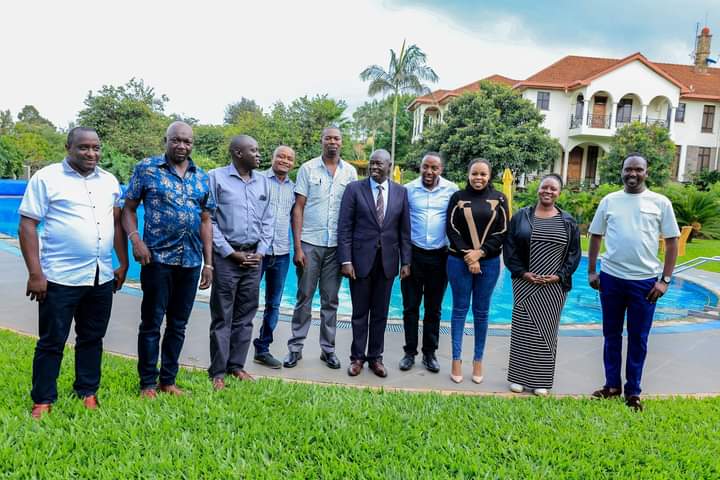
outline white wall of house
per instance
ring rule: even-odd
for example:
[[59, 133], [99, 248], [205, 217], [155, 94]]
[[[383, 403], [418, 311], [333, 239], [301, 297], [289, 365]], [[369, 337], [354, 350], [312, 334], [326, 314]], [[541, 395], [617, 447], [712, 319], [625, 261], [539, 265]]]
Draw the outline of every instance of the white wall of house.
[[[669, 109], [669, 128], [671, 139], [681, 147], [677, 180], [688, 181], [686, 166], [692, 167], [694, 160], [688, 158], [688, 153], [695, 155], [698, 147], [712, 147], [711, 168], [720, 169], [718, 157], [720, 150], [720, 102], [707, 102], [681, 99], [679, 87], [639, 61], [635, 61], [616, 69], [594, 80], [587, 86], [571, 91], [530, 88], [522, 91], [522, 96], [537, 106], [538, 91], [548, 92], [550, 96], [549, 109], [540, 111], [544, 116], [543, 126], [549, 130], [551, 136], [557, 139], [564, 149], [564, 157], [557, 159], [552, 170], [566, 176], [567, 154], [578, 145], [584, 150], [581, 176], [585, 177], [588, 145], [597, 145], [606, 153], [609, 149], [610, 141], [616, 130], [617, 110], [619, 101], [624, 98], [632, 98], [632, 120], [667, 122]], [[588, 113], [592, 113], [595, 95], [607, 96], [606, 117], [610, 116], [609, 128], [597, 128], [587, 123]], [[714, 105], [716, 109], [712, 134], [700, 132], [704, 105]], [[415, 131], [414, 140], [418, 139], [423, 127], [428, 125], [428, 118], [424, 111], [432, 105], [420, 105], [415, 111]], [[580, 93], [584, 96], [582, 126], [571, 130], [570, 126], [571, 116], [576, 113], [577, 98]], [[675, 112], [680, 102], [686, 104], [684, 122], [675, 122]], [[447, 104], [439, 106], [443, 114], [447, 109]]]

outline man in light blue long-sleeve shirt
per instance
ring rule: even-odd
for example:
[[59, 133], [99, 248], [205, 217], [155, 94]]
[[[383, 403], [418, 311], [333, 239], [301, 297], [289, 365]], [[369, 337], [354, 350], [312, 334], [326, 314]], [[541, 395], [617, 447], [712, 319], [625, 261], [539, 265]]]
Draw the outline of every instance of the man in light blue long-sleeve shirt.
[[406, 185], [410, 210], [412, 253], [412, 275], [400, 281], [403, 298], [403, 318], [405, 337], [404, 356], [400, 362], [399, 368], [404, 371], [411, 369], [418, 351], [418, 329], [420, 304], [424, 301], [423, 335], [422, 342], [423, 364], [427, 370], [436, 373], [440, 370], [435, 353], [438, 347], [441, 310], [443, 296], [447, 286], [446, 264], [447, 260], [446, 214], [449, 199], [458, 188], [455, 184], [442, 177], [443, 161], [441, 154], [437, 152], [427, 152], [422, 159], [420, 170], [420, 177]]
[[251, 137], [243, 135], [232, 138], [229, 150], [232, 161], [230, 165], [209, 171], [211, 189], [217, 204], [213, 217], [213, 246], [214, 282], [210, 302], [211, 315], [210, 338], [211, 363], [208, 372], [216, 391], [225, 388], [224, 377], [227, 372], [240, 380], [253, 380], [244, 368], [252, 333], [252, 323], [258, 307], [262, 260], [272, 242], [274, 222], [273, 211], [270, 207], [271, 188], [268, 177], [254, 171], [259, 165], [260, 156], [257, 142]]

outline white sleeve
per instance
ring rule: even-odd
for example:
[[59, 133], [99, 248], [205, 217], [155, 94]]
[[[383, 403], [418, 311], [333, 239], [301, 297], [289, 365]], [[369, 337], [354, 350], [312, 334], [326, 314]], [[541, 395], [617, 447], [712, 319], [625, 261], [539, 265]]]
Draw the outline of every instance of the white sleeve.
[[604, 197], [600, 202], [594, 216], [591, 224], [588, 230], [590, 234], [599, 235], [605, 235], [607, 226], [606, 218], [607, 206], [607, 197]]
[[18, 209], [19, 214], [36, 220], [42, 221], [47, 213], [48, 207], [48, 197], [45, 183], [40, 174], [35, 174], [29, 181], [21, 203]]
[[300, 168], [297, 175], [296, 179], [294, 193], [308, 197], [309, 191], [309, 185], [307, 169], [308, 170], [307, 164], [303, 164]]
[[680, 232], [673, 209], [672, 204], [668, 199], [664, 199], [661, 211], [661, 233], [664, 238], [674, 238], [680, 236]]

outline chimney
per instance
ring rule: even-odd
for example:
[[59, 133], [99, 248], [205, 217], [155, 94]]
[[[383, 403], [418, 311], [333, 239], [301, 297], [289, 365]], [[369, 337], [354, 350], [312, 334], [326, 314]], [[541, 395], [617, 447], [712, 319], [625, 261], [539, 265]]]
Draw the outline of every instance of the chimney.
[[694, 63], [695, 71], [701, 73], [707, 73], [707, 60], [710, 55], [711, 40], [712, 36], [709, 29], [706, 25], [701, 31], [697, 38]]

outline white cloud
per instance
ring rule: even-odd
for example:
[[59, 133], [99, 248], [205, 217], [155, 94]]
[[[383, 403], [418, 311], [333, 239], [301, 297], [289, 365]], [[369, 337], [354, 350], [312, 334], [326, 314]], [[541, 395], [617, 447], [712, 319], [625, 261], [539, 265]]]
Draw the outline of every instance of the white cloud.
[[375, 63], [387, 65], [389, 48], [399, 49], [403, 38], [420, 46], [428, 55], [428, 62], [441, 77], [435, 88], [454, 88], [494, 73], [520, 79], [568, 54], [610, 55], [617, 52], [585, 50], [575, 45], [547, 48], [533, 38], [531, 28], [512, 17], [492, 19], [474, 29], [459, 26], [430, 11], [415, 9], [390, 9], [378, 0], [362, 2], [319, 0], [292, 2], [269, 0], [258, 2], [128, 0], [120, 3], [83, 0], [52, 2], [29, 0], [5, 5], [3, 14], [6, 45], [0, 82], [0, 107], [17, 113], [24, 104], [34, 104], [43, 115], [62, 127], [75, 118], [88, 91], [98, 89], [104, 84], [123, 84], [134, 75], [172, 99], [167, 110], [199, 118], [202, 122], [221, 123], [225, 105], [245, 96], [268, 108], [276, 100], [288, 101], [299, 96], [323, 93], [347, 100], [352, 108], [366, 100], [366, 86], [357, 76], [365, 66]]

